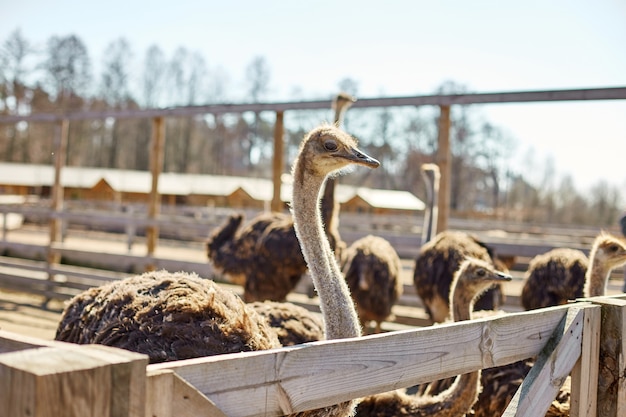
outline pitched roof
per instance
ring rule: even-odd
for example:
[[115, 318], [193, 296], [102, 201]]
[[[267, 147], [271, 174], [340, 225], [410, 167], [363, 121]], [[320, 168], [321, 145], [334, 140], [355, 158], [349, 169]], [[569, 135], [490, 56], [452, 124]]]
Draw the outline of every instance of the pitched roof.
[[[273, 182], [268, 179], [231, 176], [222, 176], [199, 174], [160, 173], [158, 188], [161, 195], [219, 195], [228, 196], [240, 187], [255, 200], [270, 201], [273, 196]], [[115, 190], [120, 192], [149, 193], [151, 186], [151, 173], [146, 171], [75, 167], [67, 166], [61, 170], [61, 184], [65, 187], [90, 189], [103, 179]], [[375, 189], [337, 184], [335, 197], [339, 203], [345, 203], [357, 195], [373, 207], [407, 210], [424, 210], [425, 204], [410, 192], [404, 191]], [[7, 184], [27, 186], [52, 186], [54, 182], [54, 167], [47, 165], [12, 163], [0, 162], [0, 184]], [[281, 190], [281, 200], [287, 202], [291, 200], [291, 183], [289, 175], [283, 175]]]

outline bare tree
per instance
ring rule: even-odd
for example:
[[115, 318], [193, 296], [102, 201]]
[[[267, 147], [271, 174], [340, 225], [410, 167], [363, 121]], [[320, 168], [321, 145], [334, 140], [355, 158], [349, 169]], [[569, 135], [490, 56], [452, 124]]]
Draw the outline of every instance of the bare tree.
[[[270, 73], [269, 66], [265, 58], [261, 56], [256, 56], [250, 63], [246, 69], [248, 88], [247, 92], [251, 102], [255, 103], [261, 101], [269, 91]], [[246, 135], [246, 139], [242, 144], [246, 151], [247, 159], [246, 163], [250, 167], [262, 157], [266, 142], [270, 140], [261, 130], [261, 118], [259, 113], [255, 111], [250, 132]]]
[[[22, 114], [30, 112], [30, 99], [32, 99], [32, 92], [27, 86], [26, 78], [32, 72], [32, 68], [28, 65], [28, 60], [34, 55], [35, 51], [29, 41], [22, 34], [18, 29], [11, 33], [0, 49], [0, 98], [1, 102], [0, 112], [8, 114]], [[23, 122], [12, 126], [6, 126], [6, 144], [4, 154], [6, 160], [21, 161], [26, 161], [28, 157], [28, 124]]]

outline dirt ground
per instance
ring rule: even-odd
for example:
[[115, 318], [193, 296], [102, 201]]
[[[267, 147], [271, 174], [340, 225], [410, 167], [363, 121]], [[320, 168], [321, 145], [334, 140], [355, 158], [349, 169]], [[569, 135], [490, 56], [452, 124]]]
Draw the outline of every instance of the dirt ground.
[[0, 290], [0, 329], [15, 333], [21, 334], [47, 340], [53, 340], [55, 335], [57, 325], [60, 318], [63, 307], [63, 302], [54, 300], [45, 305], [44, 297], [36, 295]]

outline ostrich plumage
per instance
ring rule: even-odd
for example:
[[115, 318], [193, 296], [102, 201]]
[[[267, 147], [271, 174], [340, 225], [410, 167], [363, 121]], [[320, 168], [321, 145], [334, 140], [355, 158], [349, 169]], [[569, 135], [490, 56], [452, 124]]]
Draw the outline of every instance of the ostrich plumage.
[[[473, 257], [494, 264], [493, 250], [472, 235], [458, 231], [443, 231], [421, 247], [415, 263], [414, 276], [414, 284], [418, 295], [423, 302], [427, 313], [433, 322], [442, 322], [449, 316], [449, 294], [453, 275], [465, 257]], [[497, 310], [503, 302], [504, 294], [500, 284], [496, 284], [489, 289], [476, 301], [474, 308], [478, 310]], [[503, 265], [497, 265], [502, 269]]]
[[155, 271], [117, 281], [98, 287], [92, 288], [74, 297], [66, 306], [56, 332], [55, 340], [83, 344], [99, 344], [113, 346], [149, 355], [150, 363], [155, 363], [206, 356], [274, 348], [280, 346], [278, 338], [266, 320], [249, 307], [234, 293], [221, 287], [213, 281], [201, 278], [194, 274]]
[[375, 322], [375, 332], [380, 332], [382, 322], [392, 316], [392, 308], [399, 298], [403, 291], [403, 285], [400, 274], [402, 268], [400, 258], [391, 244], [386, 240], [378, 236], [368, 235], [356, 241], [346, 249], [342, 270], [356, 305], [361, 324], [365, 327], [370, 320]]
[[266, 319], [269, 324], [275, 331], [282, 346], [291, 346], [313, 341], [324, 340], [324, 326], [322, 318], [318, 313], [311, 312], [305, 308], [289, 302], [281, 302], [266, 301], [262, 302], [254, 302], [249, 304], [256, 312]]

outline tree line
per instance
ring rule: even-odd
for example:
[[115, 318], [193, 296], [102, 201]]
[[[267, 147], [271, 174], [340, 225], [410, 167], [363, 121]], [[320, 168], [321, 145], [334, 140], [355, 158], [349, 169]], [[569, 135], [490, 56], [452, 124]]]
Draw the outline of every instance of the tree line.
[[[169, 58], [158, 45], [150, 46], [138, 62], [129, 42], [123, 38], [115, 39], [107, 46], [96, 74], [88, 48], [78, 35], [51, 36], [43, 46], [37, 46], [16, 29], [0, 45], [0, 114], [6, 115], [114, 109], [118, 110], [236, 102], [270, 102], [271, 71], [269, 62], [262, 56], [252, 57], [245, 69], [245, 79], [240, 83], [243, 96], [235, 97], [232, 80], [223, 69], [209, 67], [201, 54], [179, 46]], [[609, 226], [615, 225], [621, 212], [620, 190], [600, 180], [585, 195], [578, 191], [570, 176], [557, 178], [552, 165], [547, 160], [541, 184], [533, 184], [521, 173], [507, 169], [516, 140], [499, 127], [482, 118], [472, 106], [453, 106], [451, 117], [451, 211], [459, 215], [480, 215], [524, 221]], [[166, 118], [164, 172], [271, 177], [274, 117], [270, 112]], [[387, 189], [407, 190], [425, 200], [426, 193], [420, 171], [420, 164], [435, 161], [437, 146], [438, 108], [410, 108], [350, 109], [346, 115], [344, 128], [359, 139], [362, 147], [382, 161], [380, 169], [363, 171], [340, 180], [357, 185]], [[149, 170], [150, 119], [106, 119], [71, 122], [66, 159], [66, 165]], [[51, 123], [20, 123], [0, 125], [0, 158], [5, 161], [44, 164], [53, 164], [54, 127]], [[321, 121], [332, 121], [331, 98], [341, 90], [358, 97], [358, 82], [346, 76], [328, 95], [329, 111], [291, 111], [285, 114], [285, 173], [296, 154], [302, 135]], [[433, 94], [467, 93], [467, 87], [447, 80]], [[297, 89], [292, 92], [293, 101], [325, 97], [304, 97]]]

